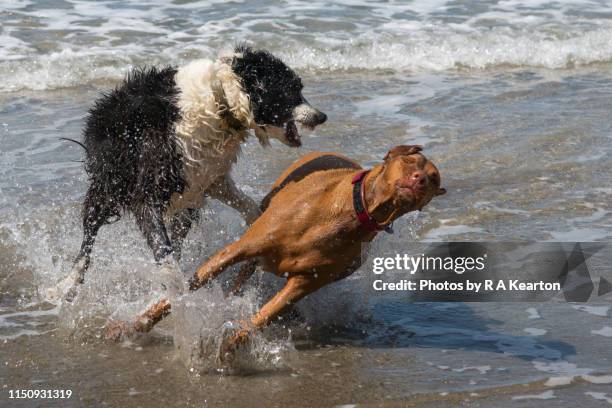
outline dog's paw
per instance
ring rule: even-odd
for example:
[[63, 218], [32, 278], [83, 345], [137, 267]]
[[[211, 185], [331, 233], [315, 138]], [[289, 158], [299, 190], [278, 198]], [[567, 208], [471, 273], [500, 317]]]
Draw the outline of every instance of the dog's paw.
[[62, 293], [61, 289], [58, 284], [54, 286], [46, 289], [45, 293], [44, 294], [45, 300], [51, 303], [55, 303], [59, 301], [62, 295]]
[[249, 331], [237, 322], [226, 322], [222, 327], [221, 339], [217, 353], [216, 361], [218, 370], [223, 371], [230, 370], [233, 366], [236, 358], [236, 354], [239, 349], [248, 348], [250, 340]]
[[190, 291], [194, 291], [198, 289], [202, 286], [201, 281], [195, 276], [193, 277], [191, 277], [188, 282], [188, 287]]
[[65, 292], [63, 297], [63, 301], [70, 303], [72, 303], [76, 298], [79, 292], [78, 293], [79, 284], [74, 284]]
[[71, 302], [75, 299], [78, 292], [78, 288], [79, 284], [74, 282], [75, 280], [71, 273], [71, 275], [65, 278], [52, 287], [46, 289], [45, 297], [48, 302], [55, 303], [61, 300]]
[[108, 343], [116, 343], [120, 341], [133, 335], [135, 333], [133, 326], [123, 321], [117, 320], [111, 322], [105, 327], [104, 334], [104, 340]]
[[46, 300], [53, 303], [57, 302], [61, 300], [68, 302], [72, 302], [78, 294], [78, 288], [84, 281], [84, 275], [89, 263], [88, 258], [82, 258], [74, 264], [71, 271], [68, 276], [61, 280], [55, 285], [47, 289], [45, 293]]

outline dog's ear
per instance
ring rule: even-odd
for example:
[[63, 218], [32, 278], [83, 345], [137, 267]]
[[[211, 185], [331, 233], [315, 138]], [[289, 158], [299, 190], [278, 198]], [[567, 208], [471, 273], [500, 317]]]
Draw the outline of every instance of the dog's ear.
[[386, 161], [398, 156], [405, 155], [410, 155], [418, 153], [423, 150], [422, 146], [418, 145], [398, 145], [400, 146], [393, 147], [385, 156], [383, 160]]
[[438, 188], [434, 195], [437, 196], [443, 195], [447, 193], [447, 190], [444, 188]]
[[237, 130], [242, 130], [245, 128], [241, 122], [236, 118], [230, 108], [225, 91], [221, 82], [219, 79], [214, 79], [211, 84], [211, 90], [218, 110], [217, 115], [224, 120], [230, 128]]

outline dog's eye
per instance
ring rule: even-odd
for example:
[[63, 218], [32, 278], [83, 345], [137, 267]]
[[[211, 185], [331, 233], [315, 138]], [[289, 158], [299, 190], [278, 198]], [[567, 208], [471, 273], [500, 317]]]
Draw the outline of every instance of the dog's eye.
[[439, 186], [440, 184], [440, 180], [437, 174], [433, 173], [428, 176], [428, 177], [431, 182], [436, 186]]

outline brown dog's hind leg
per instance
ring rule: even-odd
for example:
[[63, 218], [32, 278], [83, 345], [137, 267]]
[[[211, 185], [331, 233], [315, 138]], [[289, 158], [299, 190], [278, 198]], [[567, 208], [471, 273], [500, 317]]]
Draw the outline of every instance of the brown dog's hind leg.
[[237, 295], [241, 289], [243, 284], [252, 276], [256, 269], [258, 264], [257, 260], [250, 260], [242, 265], [229, 293], [233, 295]]
[[251, 319], [251, 326], [258, 329], [266, 326], [283, 312], [292, 306], [298, 301], [307, 295], [319, 289], [333, 280], [321, 277], [316, 278], [310, 275], [298, 275], [289, 277], [284, 287], [265, 304]]
[[287, 282], [284, 287], [263, 306], [260, 311], [253, 316], [249, 322], [240, 322], [242, 328], [234, 335], [221, 345], [218, 358], [221, 365], [225, 365], [231, 358], [233, 352], [238, 346], [247, 342], [249, 334], [252, 330], [260, 329], [266, 326], [282, 313], [302, 298], [333, 281], [324, 277], [320, 277], [316, 278], [310, 275], [296, 275], [288, 278]]

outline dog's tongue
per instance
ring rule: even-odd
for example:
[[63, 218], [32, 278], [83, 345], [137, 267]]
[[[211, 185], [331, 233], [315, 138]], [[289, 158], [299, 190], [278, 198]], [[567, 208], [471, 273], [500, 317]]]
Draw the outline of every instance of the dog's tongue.
[[301, 143], [298, 130], [294, 120], [290, 120], [292, 121], [287, 122], [285, 129], [285, 136], [286, 140], [290, 143], [290, 145], [294, 147], [298, 147], [301, 146]]

